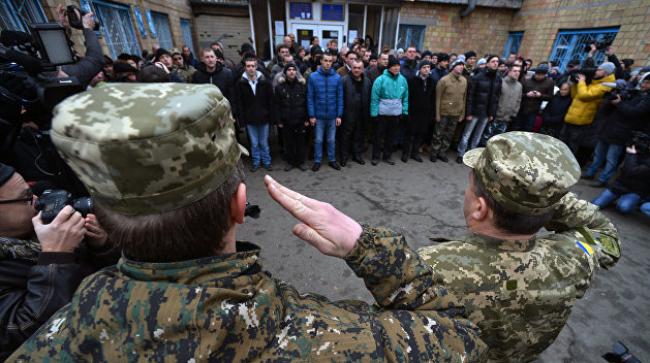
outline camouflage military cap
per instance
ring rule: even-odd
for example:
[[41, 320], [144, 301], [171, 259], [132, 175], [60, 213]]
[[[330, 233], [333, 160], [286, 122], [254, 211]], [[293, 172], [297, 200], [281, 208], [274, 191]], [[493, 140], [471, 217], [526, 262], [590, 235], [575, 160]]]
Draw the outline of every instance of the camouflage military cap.
[[499, 205], [514, 212], [537, 215], [550, 211], [561, 198], [567, 193], [569, 188], [577, 182], [580, 176], [580, 167], [570, 150], [564, 143], [553, 137], [541, 134], [525, 132], [508, 132], [491, 138], [485, 148], [479, 148], [471, 150], [464, 155], [463, 160], [466, 165], [473, 168], [479, 181]]
[[224, 183], [234, 170], [242, 152], [247, 153], [236, 141], [230, 105], [218, 88], [212, 85], [197, 85], [173, 83], [152, 83], [148, 84], [116, 83], [104, 85], [68, 98], [55, 107], [51, 133], [51, 138], [62, 156], [97, 200], [110, 209], [126, 215], [138, 215], [169, 211], [184, 206], [201, 199]]

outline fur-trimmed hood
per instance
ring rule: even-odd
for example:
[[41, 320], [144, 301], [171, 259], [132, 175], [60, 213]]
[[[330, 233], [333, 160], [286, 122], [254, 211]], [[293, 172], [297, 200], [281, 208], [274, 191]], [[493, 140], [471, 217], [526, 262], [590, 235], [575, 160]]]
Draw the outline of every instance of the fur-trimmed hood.
[[[286, 82], [286, 75], [283, 71], [276, 76], [278, 77], [277, 82], [278, 84], [282, 84]], [[297, 80], [299, 83], [304, 85], [306, 82], [305, 78], [303, 77], [299, 71], [297, 71], [297, 77], [296, 75]]]

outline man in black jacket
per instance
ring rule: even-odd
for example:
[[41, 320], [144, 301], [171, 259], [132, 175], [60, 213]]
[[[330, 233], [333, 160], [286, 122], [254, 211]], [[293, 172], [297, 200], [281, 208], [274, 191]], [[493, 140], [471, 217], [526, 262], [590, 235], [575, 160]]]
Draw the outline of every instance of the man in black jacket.
[[499, 61], [498, 55], [491, 55], [487, 57], [486, 69], [480, 71], [470, 78], [468, 85], [466, 116], [466, 124], [457, 150], [458, 154], [456, 161], [458, 163], [462, 163], [462, 158], [467, 150], [476, 148], [480, 140], [487, 123], [495, 119], [501, 88], [501, 78], [497, 72]]
[[192, 83], [196, 83], [200, 84], [209, 83], [216, 85], [232, 105], [234, 101], [233, 96], [233, 88], [234, 80], [232, 71], [223, 65], [223, 55], [220, 51], [216, 51], [211, 48], [204, 48], [201, 54], [202, 63], [192, 77]]
[[259, 169], [261, 163], [264, 168], [269, 171], [272, 169], [270, 150], [268, 142], [271, 118], [271, 104], [273, 97], [273, 92], [271, 82], [265, 78], [261, 72], [257, 70], [257, 58], [250, 57], [245, 60], [245, 72], [235, 86], [235, 100], [234, 115], [240, 125], [245, 126], [249, 136], [251, 144], [251, 149], [252, 165], [249, 171], [254, 172]]
[[273, 106], [275, 123], [283, 130], [281, 133], [284, 139], [284, 147], [287, 164], [284, 170], [289, 172], [294, 166], [304, 172], [308, 168], [304, 165], [305, 159], [306, 128], [309, 124], [307, 110], [307, 92], [306, 81], [299, 72], [295, 63], [289, 63], [285, 65], [284, 70], [277, 78], [278, 83], [275, 89]]
[[420, 62], [419, 67], [419, 72], [417, 76], [408, 80], [409, 92], [409, 114], [406, 126], [406, 131], [401, 160], [406, 163], [409, 157], [419, 162], [423, 162], [418, 150], [425, 138], [425, 134], [429, 126], [433, 123], [435, 116], [436, 86], [437, 80], [430, 74], [432, 65], [430, 61], [425, 60]]
[[364, 145], [364, 126], [369, 122], [370, 106], [371, 82], [364, 73], [363, 61], [357, 60], [352, 62], [350, 74], [346, 75], [342, 79], [344, 94], [344, 108], [341, 129], [341, 148], [340, 146], [341, 160], [340, 165], [345, 167], [349, 158], [350, 150], [352, 153], [352, 160], [362, 165], [366, 164], [362, 156]]
[[[89, 214], [85, 219], [70, 206], [65, 207], [50, 224], [44, 225], [34, 209], [35, 198], [26, 182], [12, 167], [0, 163], [0, 239], [0, 362], [5, 359], [59, 309], [70, 301], [74, 292], [84, 277], [96, 271], [100, 268], [115, 263], [118, 257], [106, 242], [106, 234], [99, 226], [94, 215]], [[88, 237], [83, 248], [79, 245], [85, 236]]]

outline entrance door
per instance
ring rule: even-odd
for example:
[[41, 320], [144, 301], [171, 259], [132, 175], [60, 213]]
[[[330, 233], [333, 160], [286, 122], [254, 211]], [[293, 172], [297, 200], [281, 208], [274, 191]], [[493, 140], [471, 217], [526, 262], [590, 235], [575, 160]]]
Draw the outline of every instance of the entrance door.
[[336, 39], [339, 44], [339, 48], [343, 42], [343, 25], [321, 25], [292, 23], [291, 32], [297, 35], [297, 43], [308, 51], [309, 53], [311, 37], [316, 36], [320, 39], [320, 44], [321, 48], [326, 49], [327, 47], [327, 43], [332, 39]]

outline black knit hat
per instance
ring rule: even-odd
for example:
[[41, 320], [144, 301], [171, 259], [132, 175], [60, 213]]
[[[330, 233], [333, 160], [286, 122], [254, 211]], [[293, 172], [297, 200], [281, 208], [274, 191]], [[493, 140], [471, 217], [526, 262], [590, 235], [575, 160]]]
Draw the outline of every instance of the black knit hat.
[[288, 63], [284, 65], [284, 67], [283, 71], [286, 75], [286, 73], [289, 68], [293, 68], [297, 70], [298, 70], [298, 68], [294, 62], [288, 62]]
[[172, 55], [169, 51], [163, 48], [159, 48], [156, 52], [155, 54], [154, 61], [159, 61], [161, 56], [166, 54], [167, 55], [171, 57]]
[[418, 65], [418, 70], [422, 68], [423, 66], [427, 65], [431, 68], [432, 67], [432, 63], [431, 62], [427, 60], [425, 60], [421, 61]]
[[396, 65], [400, 65], [399, 61], [395, 56], [391, 55], [390, 54], [388, 61], [387, 69], [388, 68], [390, 68]]
[[476, 57], [477, 56], [476, 52], [469, 50], [471, 51], [466, 52], [465, 54], [465, 58], [466, 60], [472, 57]]
[[13, 175], [15, 173], [15, 169], [12, 167], [8, 165], [1, 163], [0, 164], [0, 186], [4, 185]]
[[437, 54], [438, 58], [438, 61], [449, 61], [450, 58], [448, 54], [446, 53], [439, 53]]

